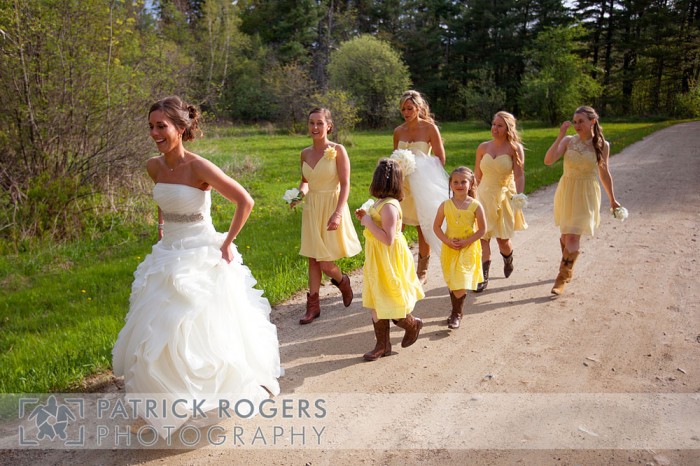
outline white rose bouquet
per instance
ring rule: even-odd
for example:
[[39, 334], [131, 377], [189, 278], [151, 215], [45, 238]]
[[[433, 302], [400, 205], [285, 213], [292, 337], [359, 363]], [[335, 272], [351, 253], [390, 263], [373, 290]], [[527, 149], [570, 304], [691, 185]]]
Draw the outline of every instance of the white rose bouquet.
[[414, 172], [416, 167], [415, 157], [413, 153], [409, 150], [405, 149], [397, 149], [391, 154], [390, 158], [397, 161], [401, 167], [404, 176], [408, 176]]
[[515, 210], [521, 210], [527, 207], [528, 203], [528, 196], [523, 193], [519, 193], [512, 196], [511, 200], [511, 204]]
[[618, 219], [622, 222], [626, 219], [627, 219], [629, 215], [628, 210], [624, 207], [621, 206], [616, 208], [611, 208], [610, 211], [614, 218]]
[[289, 204], [296, 201], [297, 202], [302, 200], [303, 196], [299, 189], [295, 188], [291, 188], [291, 189], [286, 190], [283, 196], [283, 200], [287, 202]]

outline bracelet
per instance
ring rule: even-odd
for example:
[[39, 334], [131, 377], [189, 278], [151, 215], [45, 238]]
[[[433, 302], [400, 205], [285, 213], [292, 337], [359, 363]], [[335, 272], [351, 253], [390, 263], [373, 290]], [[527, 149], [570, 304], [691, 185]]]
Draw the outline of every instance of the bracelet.
[[163, 230], [164, 228], [164, 223], [160, 223], [157, 225], [157, 229], [159, 230]]

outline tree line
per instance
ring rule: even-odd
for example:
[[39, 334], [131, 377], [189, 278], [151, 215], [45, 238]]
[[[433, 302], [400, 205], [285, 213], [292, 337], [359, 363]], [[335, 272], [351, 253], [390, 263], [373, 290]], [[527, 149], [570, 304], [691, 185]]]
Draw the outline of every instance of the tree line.
[[385, 127], [396, 120], [398, 93], [412, 86], [426, 95], [439, 121], [479, 118], [487, 122], [495, 111], [505, 109], [521, 117], [557, 123], [581, 103], [593, 104], [604, 116], [696, 117], [700, 115], [700, 0], [467, 0], [4, 0], [0, 2], [0, 182], [0, 237], [14, 240], [32, 236], [75, 237], [86, 229], [110, 221], [104, 214], [105, 203], [117, 211], [114, 193], [135, 183], [134, 169], [152, 149], [145, 134], [145, 112], [151, 100], [176, 93], [200, 105], [210, 118], [238, 122], [268, 122], [292, 131], [304, 130], [307, 110], [316, 104], [332, 108], [338, 128]]

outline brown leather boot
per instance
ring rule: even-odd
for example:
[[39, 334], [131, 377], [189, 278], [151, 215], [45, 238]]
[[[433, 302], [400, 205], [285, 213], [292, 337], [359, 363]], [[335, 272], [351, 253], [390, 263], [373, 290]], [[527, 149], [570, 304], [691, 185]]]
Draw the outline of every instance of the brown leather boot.
[[314, 294], [307, 293], [307, 297], [306, 312], [302, 319], [298, 322], [302, 325], [310, 323], [314, 320], [320, 316], [320, 298], [318, 293], [312, 293]]
[[380, 358], [391, 354], [390, 330], [389, 319], [382, 319], [372, 323], [373, 324], [376, 340], [376, 345], [373, 350], [364, 354], [363, 358], [368, 361], [374, 361]]
[[478, 293], [482, 292], [486, 289], [488, 284], [489, 272], [491, 262], [490, 260], [482, 263], [483, 276], [484, 278], [483, 282], [479, 283], [475, 292]]
[[452, 306], [452, 311], [447, 321], [449, 329], [458, 329], [460, 326], [461, 320], [463, 316], [463, 308], [466, 297], [466, 294], [460, 298], [456, 298], [454, 294], [450, 291], [450, 295]]
[[504, 264], [504, 274], [505, 278], [508, 278], [512, 273], [514, 269], [513, 262], [513, 251], [511, 251], [511, 252], [508, 256], [501, 254], [503, 258]]
[[424, 257], [419, 254], [418, 256], [417, 271], [417, 276], [421, 284], [425, 285], [427, 282], [427, 271], [429, 263], [430, 255]]
[[408, 314], [405, 318], [396, 320], [394, 320], [394, 323], [401, 328], [405, 329], [405, 333], [401, 343], [401, 346], [405, 348], [410, 346], [416, 341], [421, 330], [423, 326], [423, 323], [421, 319], [412, 317], [412, 314]]
[[352, 303], [353, 297], [353, 291], [351, 287], [350, 279], [347, 274], [342, 274], [342, 278], [340, 282], [337, 282], [335, 279], [331, 278], [332, 284], [336, 286], [341, 292], [344, 306], [347, 307]]
[[559, 273], [555, 279], [555, 283], [551, 291], [552, 294], [558, 295], [562, 294], [567, 283], [571, 281], [573, 274], [573, 268], [579, 254], [579, 251], [569, 252], [565, 247], [560, 265]]

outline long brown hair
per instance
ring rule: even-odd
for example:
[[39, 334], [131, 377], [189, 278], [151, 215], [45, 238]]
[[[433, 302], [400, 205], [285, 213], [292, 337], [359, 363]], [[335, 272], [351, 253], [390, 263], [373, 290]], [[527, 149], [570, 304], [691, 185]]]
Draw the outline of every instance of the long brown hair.
[[593, 127], [593, 131], [592, 144], [596, 153], [597, 164], [601, 163], [605, 142], [601, 126], [599, 123], [599, 117], [596, 111], [591, 106], [579, 106], [573, 114], [584, 114], [590, 120], [595, 120]]

